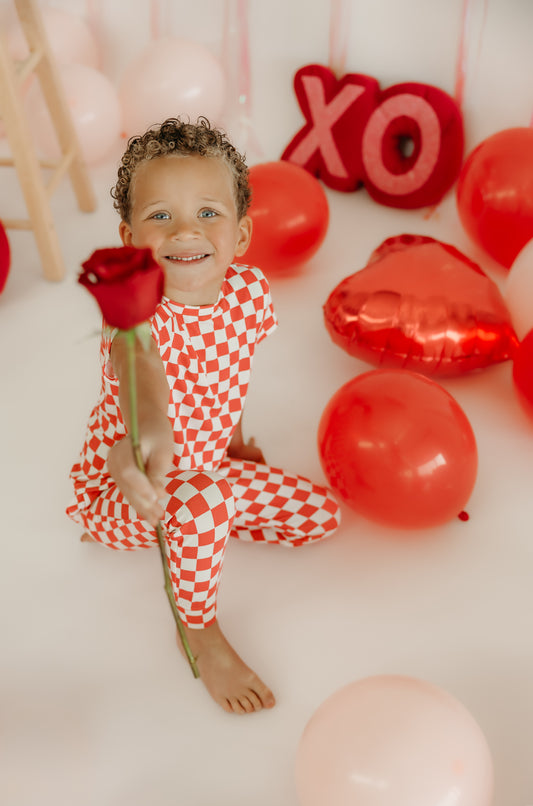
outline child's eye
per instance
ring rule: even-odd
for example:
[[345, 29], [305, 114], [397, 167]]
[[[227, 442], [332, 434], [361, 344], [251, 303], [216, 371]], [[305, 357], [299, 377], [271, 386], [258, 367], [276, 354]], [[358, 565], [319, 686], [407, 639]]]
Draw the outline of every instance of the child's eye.
[[216, 211], [209, 209], [205, 209], [207, 210], [202, 210], [200, 213], [200, 217], [207, 218], [211, 218], [216, 216], [217, 215]]
[[158, 220], [165, 220], [169, 218], [169, 217], [168, 213], [162, 212], [158, 212], [153, 215], [152, 216], [153, 219]]

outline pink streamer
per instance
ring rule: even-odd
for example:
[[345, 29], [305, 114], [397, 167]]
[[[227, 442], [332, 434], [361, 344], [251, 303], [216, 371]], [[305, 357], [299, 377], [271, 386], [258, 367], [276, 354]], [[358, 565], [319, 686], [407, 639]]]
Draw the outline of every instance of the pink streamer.
[[86, 0], [86, 17], [89, 25], [91, 26], [97, 27], [99, 22], [98, 18], [100, 10], [98, 0]]
[[346, 66], [351, 14], [351, 4], [352, 0], [331, 0], [330, 22], [329, 45], [329, 67], [339, 79], [346, 71]]
[[230, 91], [227, 103], [229, 108], [237, 116], [237, 124], [240, 130], [239, 145], [244, 150], [249, 146], [258, 156], [262, 156], [262, 150], [253, 131], [252, 121], [251, 68], [249, 37], [249, 13], [248, 0], [226, 0], [224, 18], [223, 51], [227, 78]]
[[466, 50], [465, 45], [469, 6], [470, 0], [463, 0], [463, 4], [461, 18], [461, 26], [456, 65], [455, 99], [459, 107], [462, 107], [464, 92], [464, 88], [466, 77]]
[[[472, 47], [472, 23], [473, 5], [472, 0], [463, 0], [461, 16], [461, 28], [457, 55], [455, 88], [454, 97], [460, 109], [464, 100], [464, 94], [467, 75], [467, 67]], [[483, 4], [483, 17], [477, 45], [476, 60], [479, 58], [483, 34], [486, 22], [488, 7], [488, 0], [482, 0]]]
[[98, 48], [99, 65], [100, 69], [105, 62], [102, 43], [104, 42], [101, 8], [101, 0], [86, 0], [86, 11], [85, 18], [89, 28], [96, 40]]
[[161, 11], [161, 6], [159, 0], [150, 0], [150, 29], [151, 39], [154, 40], [158, 39], [160, 36], [160, 31], [161, 27], [160, 23]]

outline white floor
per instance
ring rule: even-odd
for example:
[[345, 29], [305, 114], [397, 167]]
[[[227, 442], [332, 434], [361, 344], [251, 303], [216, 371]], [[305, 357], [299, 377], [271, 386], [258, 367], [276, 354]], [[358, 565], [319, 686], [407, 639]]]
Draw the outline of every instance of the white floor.
[[[96, 214], [79, 214], [67, 183], [54, 198], [54, 212], [69, 274], [57, 285], [43, 280], [32, 235], [11, 231], [12, 269], [0, 302], [2, 513], [3, 558], [0, 568], [2, 802], [8, 806], [182, 806], [250, 806], [297, 806], [293, 774], [296, 749], [306, 722], [326, 697], [347, 683], [374, 674], [406, 674], [432, 682], [462, 701], [479, 723], [492, 749], [496, 778], [495, 806], [525, 806], [533, 802], [530, 749], [533, 745], [531, 533], [533, 430], [513, 396], [510, 363], [444, 383], [463, 407], [476, 433], [480, 459], [476, 486], [467, 508], [470, 518], [421, 533], [417, 542], [407, 542], [401, 532], [375, 526], [346, 509], [339, 536], [324, 544], [296, 552], [231, 543], [220, 594], [220, 620], [232, 642], [275, 690], [279, 702], [273, 711], [242, 718], [227, 715], [214, 705], [178, 655], [157, 552], [117, 553], [79, 542], [80, 531], [62, 514], [70, 496], [68, 472], [80, 446], [86, 418], [97, 393], [98, 312], [91, 298], [74, 282], [79, 265], [96, 247], [117, 244], [117, 218], [107, 194], [116, 170], [113, 161], [91, 171], [100, 204]], [[452, 194], [429, 219], [424, 210], [402, 213], [375, 205], [364, 192], [329, 195], [332, 222], [324, 246], [299, 276], [273, 280], [273, 294], [282, 327], [260, 348], [247, 409], [246, 432], [254, 435], [271, 462], [323, 479], [316, 447], [317, 424], [328, 398], [347, 380], [370, 367], [350, 358], [331, 342], [323, 324], [321, 307], [336, 282], [364, 265], [371, 251], [386, 237], [403, 232], [429, 234], [462, 248], [503, 285], [505, 274], [469, 243], [459, 224]]]

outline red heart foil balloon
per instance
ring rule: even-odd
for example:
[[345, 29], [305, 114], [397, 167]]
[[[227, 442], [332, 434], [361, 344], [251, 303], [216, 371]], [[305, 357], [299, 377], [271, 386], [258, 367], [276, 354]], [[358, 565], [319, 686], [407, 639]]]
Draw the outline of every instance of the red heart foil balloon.
[[496, 285], [477, 265], [452, 246], [426, 236], [404, 234], [387, 239], [372, 254], [366, 267], [343, 280], [331, 293], [324, 307], [325, 323], [333, 341], [353, 356], [380, 367], [391, 368], [404, 368], [434, 376], [453, 376], [512, 358], [518, 343], [505, 302]]

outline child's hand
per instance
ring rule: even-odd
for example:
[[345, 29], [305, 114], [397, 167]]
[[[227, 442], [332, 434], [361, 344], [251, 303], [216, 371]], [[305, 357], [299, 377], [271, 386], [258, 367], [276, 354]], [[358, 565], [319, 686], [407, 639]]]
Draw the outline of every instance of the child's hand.
[[146, 474], [139, 470], [136, 464], [130, 437], [126, 436], [111, 448], [108, 457], [108, 469], [113, 479], [129, 503], [136, 511], [141, 519], [147, 520], [154, 527], [163, 517], [165, 512], [159, 500], [165, 496], [166, 476], [172, 466], [173, 452], [173, 442], [165, 438], [161, 439], [161, 434], [159, 439], [151, 441], [141, 438], [141, 450], [146, 469]]
[[261, 449], [255, 444], [255, 438], [250, 438], [249, 442], [229, 446], [227, 453], [230, 458], [235, 458], [262, 464], [267, 464]]
[[[137, 467], [130, 438], [126, 436], [111, 448], [108, 458], [108, 469], [113, 479], [129, 503], [137, 512], [140, 517], [155, 526], [165, 513], [159, 501], [165, 494], [166, 477], [173, 464], [174, 442], [173, 432], [167, 415], [169, 395], [169, 388], [164, 366], [156, 344], [152, 337], [147, 348], [139, 339], [135, 339], [135, 351], [138, 426], [140, 437], [140, 449], [146, 475]], [[111, 360], [114, 371], [119, 380], [119, 399], [124, 421], [129, 424], [130, 412], [130, 360], [128, 344], [124, 334], [118, 333], [113, 341], [111, 352]]]

